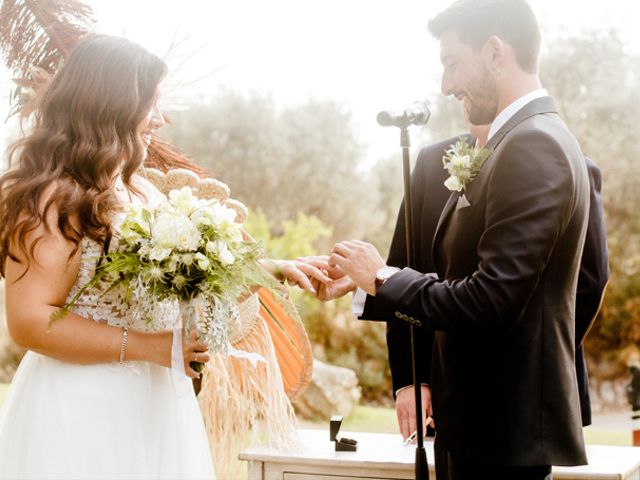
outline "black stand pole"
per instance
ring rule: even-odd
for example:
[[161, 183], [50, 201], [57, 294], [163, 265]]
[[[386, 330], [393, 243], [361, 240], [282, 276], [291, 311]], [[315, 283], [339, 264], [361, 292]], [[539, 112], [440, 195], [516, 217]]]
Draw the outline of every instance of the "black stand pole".
[[[429, 480], [429, 472], [423, 436], [424, 429], [422, 415], [422, 405], [421, 386], [418, 381], [416, 367], [416, 357], [414, 335], [414, 326], [410, 324], [411, 354], [412, 370], [414, 385], [416, 412], [417, 438], [417, 443], [415, 461], [415, 476], [416, 480]], [[404, 194], [405, 232], [407, 264], [408, 268], [414, 268], [414, 258], [413, 225], [412, 204], [410, 174], [410, 159], [409, 155], [410, 139], [407, 127], [402, 127], [400, 133], [401, 137], [400, 144], [402, 150], [403, 162]]]

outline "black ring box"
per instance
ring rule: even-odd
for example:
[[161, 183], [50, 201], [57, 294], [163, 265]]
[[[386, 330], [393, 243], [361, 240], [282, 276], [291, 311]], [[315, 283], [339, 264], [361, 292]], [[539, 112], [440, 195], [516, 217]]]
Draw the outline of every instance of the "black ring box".
[[355, 440], [343, 437], [339, 435], [340, 428], [343, 420], [343, 416], [336, 416], [331, 416], [329, 434], [330, 432], [330, 441], [335, 442], [335, 451], [357, 451], [357, 446], [358, 442]]

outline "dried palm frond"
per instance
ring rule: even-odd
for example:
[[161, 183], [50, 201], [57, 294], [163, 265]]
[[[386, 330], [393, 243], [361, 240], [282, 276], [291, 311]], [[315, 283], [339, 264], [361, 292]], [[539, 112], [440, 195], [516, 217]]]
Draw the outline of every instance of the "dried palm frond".
[[58, 68], [61, 62], [77, 44], [83, 36], [92, 31], [93, 18], [91, 8], [76, 0], [0, 0], [0, 49], [8, 69], [19, 77], [13, 79], [17, 86], [11, 96], [11, 109], [8, 116], [19, 114], [23, 117], [28, 117], [33, 110], [38, 94]]
[[7, 67], [22, 78], [28, 78], [32, 68], [36, 67], [52, 74], [56, 71], [62, 59], [66, 57], [84, 35], [92, 31], [93, 21], [91, 8], [76, 0], [0, 0], [0, 51], [4, 57]]

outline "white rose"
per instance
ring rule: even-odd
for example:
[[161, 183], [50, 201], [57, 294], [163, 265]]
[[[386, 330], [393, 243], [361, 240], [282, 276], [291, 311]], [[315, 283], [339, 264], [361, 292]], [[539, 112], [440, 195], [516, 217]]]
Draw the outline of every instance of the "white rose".
[[464, 185], [463, 184], [457, 176], [450, 176], [444, 183], [445, 187], [451, 191], [455, 191], [459, 192], [463, 190]]
[[152, 239], [155, 245], [162, 248], [173, 248], [184, 251], [194, 251], [198, 248], [201, 237], [199, 230], [190, 219], [186, 217], [167, 214], [157, 216], [156, 221], [152, 227]]

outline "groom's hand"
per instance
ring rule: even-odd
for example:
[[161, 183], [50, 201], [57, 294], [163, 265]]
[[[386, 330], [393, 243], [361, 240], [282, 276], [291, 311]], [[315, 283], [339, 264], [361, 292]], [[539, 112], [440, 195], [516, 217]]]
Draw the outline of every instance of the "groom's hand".
[[375, 296], [376, 290], [375, 283], [377, 271], [386, 264], [374, 246], [368, 243], [357, 240], [340, 242], [333, 247], [331, 256], [329, 258], [329, 265], [338, 267], [347, 275], [351, 278], [356, 285], [370, 295]]
[[[404, 441], [416, 431], [417, 427], [415, 401], [415, 391], [413, 385], [398, 390], [396, 397], [396, 411], [398, 424], [400, 432]], [[422, 398], [423, 436], [426, 435], [426, 429], [428, 424], [435, 427], [434, 423], [432, 418], [427, 424], [426, 416], [432, 417], [431, 391], [428, 386], [422, 384], [421, 389]], [[416, 443], [415, 438], [413, 443]]]
[[349, 276], [344, 276], [329, 283], [323, 284], [317, 283], [314, 280], [314, 287], [316, 287], [317, 295], [316, 295], [319, 300], [328, 301], [337, 299], [356, 289], [356, 286]]
[[328, 265], [329, 256], [308, 256], [306, 257], [300, 257], [296, 260], [307, 263], [323, 271], [332, 280], [329, 282], [321, 282], [313, 278], [310, 279], [316, 291], [316, 295], [319, 300], [328, 301], [339, 298], [354, 290], [356, 287], [354, 283], [339, 267]]

